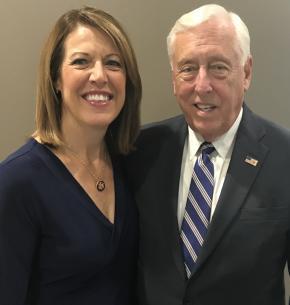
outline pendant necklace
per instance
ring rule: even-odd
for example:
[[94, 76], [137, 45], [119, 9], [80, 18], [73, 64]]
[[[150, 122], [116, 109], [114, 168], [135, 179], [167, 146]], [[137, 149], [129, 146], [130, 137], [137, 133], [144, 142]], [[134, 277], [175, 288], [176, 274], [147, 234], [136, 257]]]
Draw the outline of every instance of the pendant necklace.
[[[87, 163], [79, 157], [79, 155], [68, 146], [63, 146], [70, 151], [75, 158], [77, 160], [81, 163], [83, 167], [85, 167], [92, 178], [93, 178], [95, 186], [97, 190], [97, 191], [102, 192], [106, 189], [106, 184], [103, 178], [99, 177], [96, 176], [94, 172], [90, 169], [89, 164], [90, 166], [90, 162], [88, 163]], [[104, 164], [106, 164], [107, 160], [107, 154], [105, 148], [104, 150]], [[105, 167], [105, 165], [103, 165], [100, 171], [100, 173], [102, 173]]]

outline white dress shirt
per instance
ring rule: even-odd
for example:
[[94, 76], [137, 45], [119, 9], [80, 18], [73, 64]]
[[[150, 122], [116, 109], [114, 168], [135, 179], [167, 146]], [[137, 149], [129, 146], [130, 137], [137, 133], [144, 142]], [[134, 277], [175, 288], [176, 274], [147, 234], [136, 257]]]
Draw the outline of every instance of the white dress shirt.
[[[242, 107], [241, 110], [232, 127], [224, 134], [217, 139], [212, 143], [216, 150], [211, 155], [211, 160], [214, 166], [214, 188], [211, 211], [211, 219], [214, 212], [221, 192], [229, 165], [237, 131], [242, 117], [243, 109]], [[179, 228], [181, 228], [183, 218], [188, 194], [194, 165], [199, 153], [199, 147], [205, 141], [202, 137], [196, 133], [188, 126], [188, 136], [185, 142], [183, 154], [179, 186], [178, 203], [178, 210], [177, 212]]]

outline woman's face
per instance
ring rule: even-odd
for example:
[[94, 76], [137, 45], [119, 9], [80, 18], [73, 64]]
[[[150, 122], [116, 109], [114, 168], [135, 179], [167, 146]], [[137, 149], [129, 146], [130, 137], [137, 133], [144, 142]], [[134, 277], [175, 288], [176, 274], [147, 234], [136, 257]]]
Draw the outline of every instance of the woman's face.
[[124, 104], [125, 99], [126, 75], [125, 67], [120, 53], [109, 37], [103, 33], [89, 26], [79, 25], [69, 34], [64, 43], [64, 58], [60, 70], [60, 75], [57, 84], [57, 90], [61, 91], [62, 101], [62, 128], [70, 128], [76, 126], [85, 127], [90, 127], [105, 130], [109, 125], [119, 114]]

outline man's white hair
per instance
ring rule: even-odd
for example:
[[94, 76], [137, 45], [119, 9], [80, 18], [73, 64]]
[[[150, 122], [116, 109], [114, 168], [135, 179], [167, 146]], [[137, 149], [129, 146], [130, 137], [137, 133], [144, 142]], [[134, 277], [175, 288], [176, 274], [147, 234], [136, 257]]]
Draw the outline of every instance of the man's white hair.
[[228, 11], [221, 6], [214, 4], [209, 4], [200, 7], [190, 12], [183, 15], [178, 19], [173, 27], [170, 32], [167, 38], [167, 46], [168, 54], [171, 66], [172, 66], [172, 58], [174, 51], [174, 43], [177, 33], [188, 31], [208, 20], [215, 17], [225, 19], [223, 20], [231, 22], [234, 28], [236, 35], [237, 42], [241, 52], [241, 64], [245, 64], [246, 61], [250, 55], [250, 37], [248, 29], [245, 24], [237, 14]]

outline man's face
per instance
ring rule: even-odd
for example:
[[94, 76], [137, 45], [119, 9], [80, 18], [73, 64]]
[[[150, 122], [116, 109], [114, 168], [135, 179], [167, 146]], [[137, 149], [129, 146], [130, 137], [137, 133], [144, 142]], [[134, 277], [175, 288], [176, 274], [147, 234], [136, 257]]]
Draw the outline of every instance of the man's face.
[[229, 130], [237, 117], [243, 104], [244, 92], [249, 88], [252, 71], [252, 59], [248, 58], [244, 66], [241, 62], [241, 52], [236, 41], [233, 27], [228, 24], [219, 24], [216, 20], [212, 19], [201, 24], [191, 30], [177, 34], [173, 47], [172, 64], [174, 93], [181, 108], [190, 127], [208, 141], [212, 141]]

